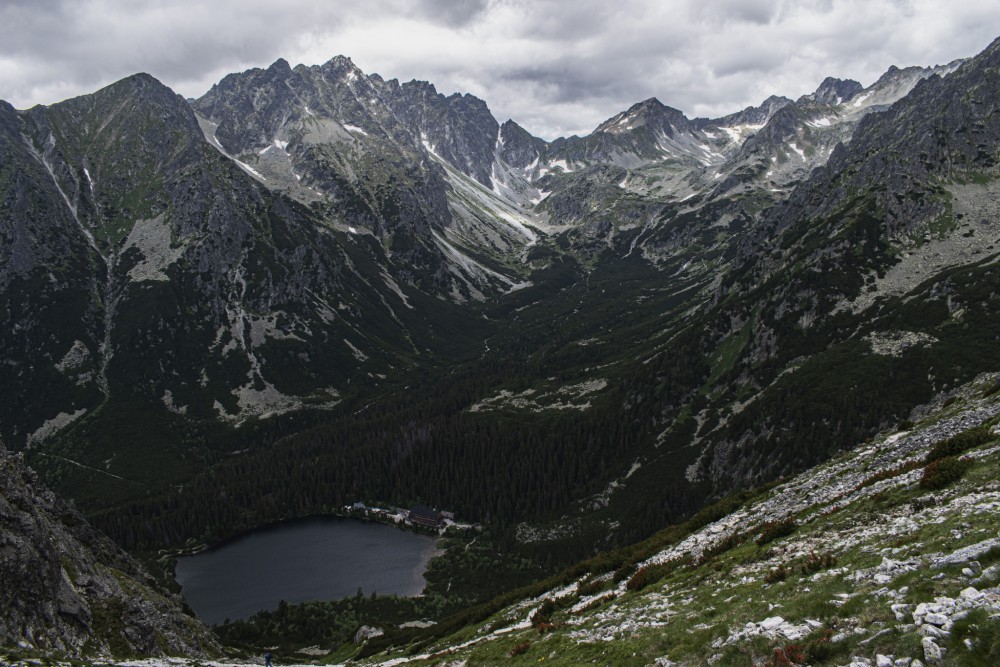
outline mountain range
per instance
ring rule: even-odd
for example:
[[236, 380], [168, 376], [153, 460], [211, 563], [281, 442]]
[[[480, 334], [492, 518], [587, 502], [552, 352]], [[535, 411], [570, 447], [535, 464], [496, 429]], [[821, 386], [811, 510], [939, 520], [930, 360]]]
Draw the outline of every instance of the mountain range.
[[775, 96], [723, 119], [694, 119], [652, 98], [603, 121], [591, 134], [544, 141], [510, 120], [500, 124], [481, 99], [366, 74], [341, 55], [320, 66], [275, 64], [227, 76], [199, 99], [186, 101], [149, 75], [137, 74], [90, 95], [22, 111], [0, 101], [0, 380], [9, 398], [0, 407], [0, 437], [121, 545], [139, 552], [210, 542], [276, 519], [327, 511], [359, 499], [441, 506], [492, 527], [499, 539], [568, 561], [646, 537], [717, 499], [807, 469], [910, 417], [912, 408], [1000, 366], [995, 311], [1000, 142], [1000, 42], [975, 57], [932, 68], [892, 68], [871, 86], [831, 77], [797, 101]]

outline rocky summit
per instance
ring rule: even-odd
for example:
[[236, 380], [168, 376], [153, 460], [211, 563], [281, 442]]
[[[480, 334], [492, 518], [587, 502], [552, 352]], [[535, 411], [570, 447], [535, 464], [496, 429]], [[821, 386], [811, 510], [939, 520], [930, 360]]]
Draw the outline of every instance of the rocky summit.
[[226, 76], [200, 98], [186, 101], [149, 74], [136, 74], [88, 95], [23, 111], [0, 102], [0, 434], [13, 453], [3, 453], [0, 641], [14, 658], [122, 659], [140, 655], [211, 656], [218, 644], [118, 547], [158, 569], [170, 570], [169, 558], [277, 521], [309, 515], [404, 516], [403, 507], [426, 506], [458, 517], [428, 568], [425, 595], [412, 599], [366, 598], [280, 607], [215, 629], [233, 650], [364, 661], [492, 664], [503, 661], [623, 664], [988, 664], [996, 647], [995, 458], [1000, 281], [1000, 41], [979, 54], [935, 67], [892, 67], [871, 85], [829, 77], [796, 100], [776, 95], [721, 118], [689, 118], [665, 96], [638, 101], [582, 135], [543, 140], [512, 120], [500, 122], [481, 98], [364, 72], [344, 55], [312, 67], [284, 61]]

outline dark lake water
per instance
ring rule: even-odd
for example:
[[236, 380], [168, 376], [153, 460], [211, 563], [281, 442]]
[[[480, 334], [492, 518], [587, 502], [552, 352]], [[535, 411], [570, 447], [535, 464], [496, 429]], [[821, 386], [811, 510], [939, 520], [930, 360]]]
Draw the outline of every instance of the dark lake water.
[[333, 517], [314, 517], [272, 525], [242, 536], [211, 550], [177, 560], [176, 577], [186, 601], [202, 620], [212, 624], [248, 617], [257, 611], [276, 608], [281, 599], [291, 603], [313, 600], [332, 600], [354, 595], [360, 587], [365, 594], [396, 594], [407, 596], [420, 595], [425, 583], [423, 574], [436, 546], [436, 538], [397, 529], [387, 525]]

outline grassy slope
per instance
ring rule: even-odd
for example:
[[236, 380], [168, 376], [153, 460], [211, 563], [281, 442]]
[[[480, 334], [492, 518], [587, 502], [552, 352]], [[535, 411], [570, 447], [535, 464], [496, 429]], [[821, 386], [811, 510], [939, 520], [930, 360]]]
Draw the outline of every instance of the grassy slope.
[[[415, 664], [435, 664], [464, 659], [470, 664], [518, 663], [648, 665], [663, 657], [686, 664], [784, 664], [783, 659], [812, 664], [848, 664], [855, 656], [872, 660], [879, 654], [923, 659], [922, 628], [912, 623], [916, 605], [944, 596], [955, 600], [980, 575], [963, 573], [966, 563], [935, 567], [944, 554], [997, 537], [1000, 527], [1000, 450], [996, 435], [961, 455], [970, 461], [962, 478], [937, 490], [920, 485], [929, 446], [981, 423], [994, 426], [1000, 414], [1000, 400], [990, 381], [969, 384], [944, 406], [939, 405], [907, 433], [884, 436], [785, 483], [639, 563], [646, 571], [646, 586], [628, 564], [616, 573], [584, 574], [569, 584], [515, 603], [481, 623], [468, 626], [453, 635], [416, 651]], [[989, 650], [998, 622], [975, 610], [964, 620], [947, 627], [952, 636], [938, 639], [950, 664], [973, 664]], [[973, 584], [987, 594], [971, 605], [986, 608], [1000, 606], [999, 576]], [[761, 535], [787, 518], [789, 534], [766, 542]], [[1000, 560], [1000, 548], [977, 556], [983, 569]], [[785, 621], [769, 630], [760, 623], [776, 616]], [[374, 656], [378, 662], [407, 656], [405, 652]], [[536, 612], [541, 608], [546, 622], [541, 630]]]

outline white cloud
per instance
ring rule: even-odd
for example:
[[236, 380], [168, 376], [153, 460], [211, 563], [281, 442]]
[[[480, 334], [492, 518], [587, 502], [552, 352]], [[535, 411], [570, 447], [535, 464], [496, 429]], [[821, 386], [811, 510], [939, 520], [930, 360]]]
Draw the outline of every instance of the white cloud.
[[281, 56], [294, 63], [319, 64], [338, 54], [348, 55], [365, 71], [390, 78], [430, 80], [442, 93], [469, 92], [485, 99], [500, 121], [510, 117], [542, 137], [585, 132], [636, 101], [654, 96], [692, 116], [721, 115], [761, 101], [771, 93], [795, 97], [813, 90], [827, 76], [856, 79], [868, 85], [891, 65], [932, 65], [975, 54], [1000, 34], [1000, 15], [993, 0], [966, 0], [959, 4], [925, 0], [623, 0], [568, 0], [564, 1], [492, 0], [448, 4], [433, 0], [370, 0], [365, 3], [318, 3], [311, 0], [218, 0], [210, 4], [184, 0], [154, 4], [141, 0], [6, 0], [0, 10], [0, 96], [20, 108], [86, 93], [140, 70], [149, 72], [184, 96], [199, 96], [227, 73], [269, 64]]

